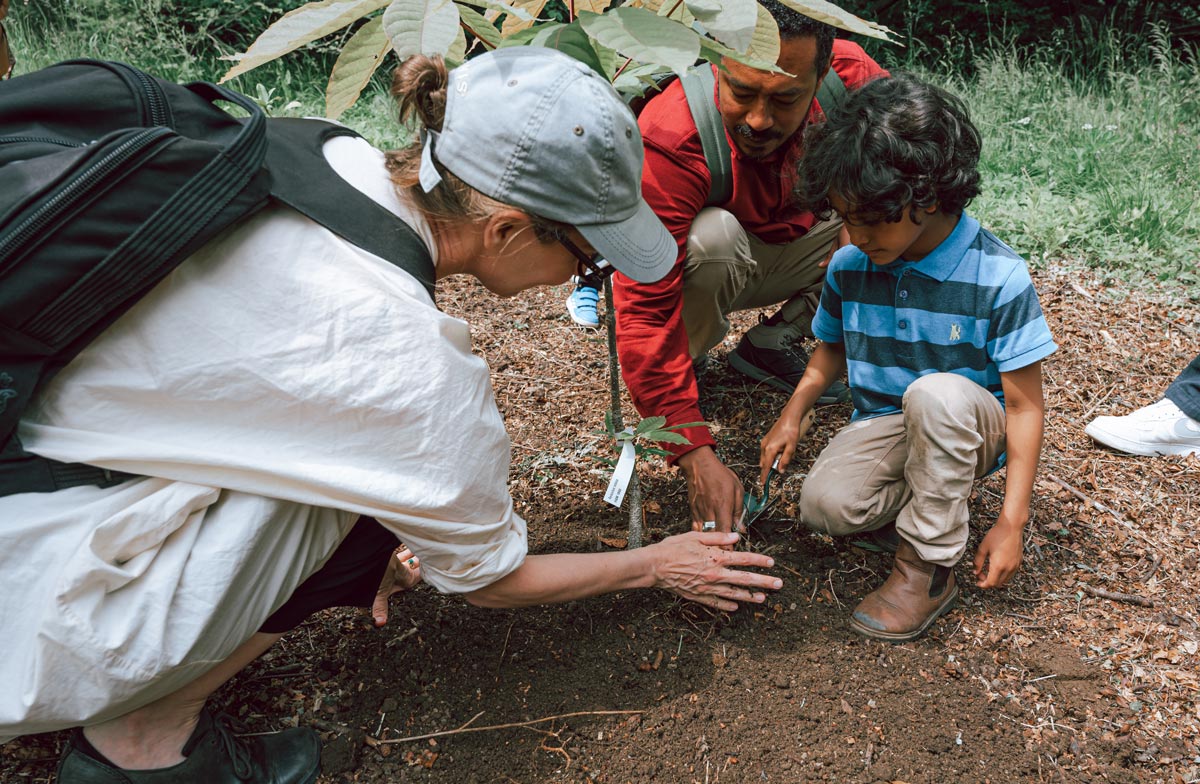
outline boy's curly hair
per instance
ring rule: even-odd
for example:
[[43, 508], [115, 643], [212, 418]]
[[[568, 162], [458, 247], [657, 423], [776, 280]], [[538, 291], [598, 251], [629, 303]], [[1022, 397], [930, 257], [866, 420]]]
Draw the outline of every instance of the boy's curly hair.
[[869, 224], [900, 221], [906, 206], [915, 223], [924, 209], [936, 203], [942, 212], [959, 214], [980, 191], [978, 169], [981, 139], [962, 100], [948, 92], [906, 73], [875, 79], [848, 95], [842, 107], [831, 111], [826, 122], [810, 127], [805, 134], [796, 195], [802, 205], [824, 219], [832, 213], [828, 194], [836, 194], [856, 220]]

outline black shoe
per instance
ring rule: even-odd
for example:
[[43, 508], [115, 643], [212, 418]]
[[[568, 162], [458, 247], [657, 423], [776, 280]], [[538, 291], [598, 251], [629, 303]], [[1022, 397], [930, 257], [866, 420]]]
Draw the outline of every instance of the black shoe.
[[182, 749], [185, 760], [167, 768], [144, 770], [122, 770], [90, 754], [91, 744], [82, 738], [81, 730], [75, 730], [58, 765], [57, 780], [58, 784], [313, 784], [318, 777], [320, 766], [320, 740], [315, 731], [305, 728], [290, 729], [280, 733], [249, 738], [236, 738], [229, 724], [231, 718], [204, 710], [194, 731]]
[[900, 537], [893, 522], [878, 529], [866, 533], [850, 540], [851, 545], [867, 551], [882, 553], [895, 553], [899, 547]]
[[[778, 313], [747, 331], [733, 352], [729, 353], [729, 363], [738, 371], [758, 381], [764, 382], [789, 394], [794, 391], [804, 372], [811, 355], [803, 346], [806, 336], [799, 327], [783, 320]], [[816, 402], [823, 405], [850, 401], [850, 391], [844, 383], [835, 380]]]

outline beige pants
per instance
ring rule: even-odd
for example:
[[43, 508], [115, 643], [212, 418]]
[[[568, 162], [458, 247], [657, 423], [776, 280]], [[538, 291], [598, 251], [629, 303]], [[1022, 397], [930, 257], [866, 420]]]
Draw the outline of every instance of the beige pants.
[[819, 222], [804, 236], [790, 243], [779, 245], [768, 244], [747, 233], [733, 214], [718, 208], [705, 208], [698, 214], [691, 227], [684, 266], [684, 288], [682, 312], [692, 358], [702, 355], [720, 343], [731, 327], [726, 314], [740, 310], [770, 306], [784, 301], [783, 318], [791, 323], [800, 323], [809, 335], [824, 279], [825, 269], [819, 265], [827, 257], [841, 226], [840, 218]]
[[912, 383], [903, 397], [902, 412], [853, 422], [837, 433], [816, 460], [802, 488], [800, 507], [801, 521], [814, 530], [840, 536], [874, 530], [894, 520], [899, 534], [913, 545], [922, 559], [939, 565], [952, 566], [963, 556], [968, 538], [968, 500], [974, 480], [990, 472], [1005, 449], [1005, 414], [1000, 402], [984, 388], [957, 374], [938, 373], [925, 376]]

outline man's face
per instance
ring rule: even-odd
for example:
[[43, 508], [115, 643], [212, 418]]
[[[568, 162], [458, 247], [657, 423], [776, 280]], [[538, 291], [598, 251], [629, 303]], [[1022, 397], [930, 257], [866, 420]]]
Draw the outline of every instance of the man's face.
[[741, 154], [750, 158], [764, 158], [775, 151], [801, 128], [825, 71], [816, 72], [817, 41], [813, 35], [782, 40], [777, 66], [792, 76], [758, 70], [728, 58], [723, 61], [724, 69], [719, 71], [719, 109], [725, 126]]

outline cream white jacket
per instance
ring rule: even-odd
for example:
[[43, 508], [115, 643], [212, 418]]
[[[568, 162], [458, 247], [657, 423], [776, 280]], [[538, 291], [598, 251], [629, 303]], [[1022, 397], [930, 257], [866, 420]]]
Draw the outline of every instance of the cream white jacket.
[[[487, 585], [519, 567], [526, 553], [526, 530], [506, 488], [510, 449], [483, 360], [472, 354], [467, 323], [439, 312], [415, 278], [285, 208], [270, 208], [208, 245], [176, 270], [63, 370], [30, 411], [19, 432], [28, 450], [56, 459], [88, 463], [146, 476], [109, 489], [90, 487], [0, 498], [0, 609], [5, 655], [0, 657], [0, 740], [116, 716], [177, 689], [232, 652], [330, 555], [360, 513], [375, 516], [421, 557], [424, 579], [443, 592], [465, 592]], [[379, 153], [363, 141], [341, 138], [328, 142], [325, 155], [344, 177], [410, 223], [433, 248], [430, 230], [395, 197]]]

